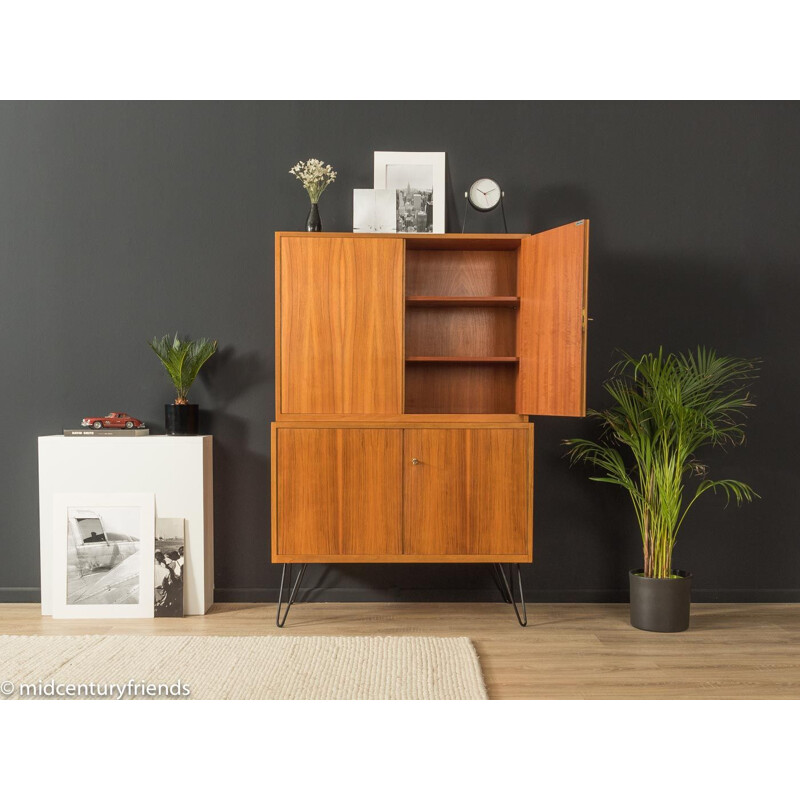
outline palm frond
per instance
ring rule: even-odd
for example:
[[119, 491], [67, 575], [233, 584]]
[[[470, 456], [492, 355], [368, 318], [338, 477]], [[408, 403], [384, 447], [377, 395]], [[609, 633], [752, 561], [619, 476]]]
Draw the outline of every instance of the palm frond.
[[[646, 576], [666, 577], [670, 573], [672, 552], [678, 532], [689, 509], [706, 491], [719, 492], [740, 504], [759, 497], [748, 485], [731, 479], [711, 480], [706, 477], [707, 468], [696, 459], [696, 452], [705, 447], [737, 446], [744, 442], [746, 413], [754, 404], [748, 389], [759, 373], [757, 360], [718, 356], [713, 349], [698, 347], [695, 352], [665, 355], [663, 349], [637, 357], [621, 350], [619, 359], [612, 367], [604, 388], [613, 403], [606, 409], [587, 412], [601, 424], [597, 443], [583, 438], [567, 440], [571, 464], [583, 462], [602, 473], [591, 480], [619, 485], [628, 491], [639, 523], [644, 547]], [[692, 498], [684, 505], [685, 480], [694, 476], [702, 478]]]
[[177, 333], [173, 336], [167, 335], [160, 338], [155, 338], [148, 343], [165, 368], [177, 392], [176, 402], [184, 405], [187, 401], [188, 391], [196, 378], [201, 368], [212, 355], [216, 352], [217, 344], [216, 340], [201, 339], [194, 341], [189, 340], [181, 341]]

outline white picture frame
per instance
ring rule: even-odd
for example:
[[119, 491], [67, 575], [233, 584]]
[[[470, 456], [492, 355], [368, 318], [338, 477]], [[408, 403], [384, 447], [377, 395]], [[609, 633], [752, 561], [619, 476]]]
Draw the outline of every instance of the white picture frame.
[[387, 189], [353, 189], [353, 232], [358, 233], [396, 233], [395, 193]]
[[[406, 197], [403, 203], [405, 210], [397, 209], [396, 233], [424, 233], [445, 234], [445, 152], [414, 152], [374, 151], [374, 189], [379, 190], [389, 189], [396, 192], [396, 198], [400, 200], [399, 192], [410, 187], [412, 197]], [[431, 213], [422, 217], [429, 206]]]
[[[153, 493], [59, 493], [53, 495], [53, 568], [52, 577], [53, 617], [62, 619], [127, 618], [153, 618], [154, 588], [155, 497]], [[93, 529], [92, 523], [96, 518], [97, 523]]]

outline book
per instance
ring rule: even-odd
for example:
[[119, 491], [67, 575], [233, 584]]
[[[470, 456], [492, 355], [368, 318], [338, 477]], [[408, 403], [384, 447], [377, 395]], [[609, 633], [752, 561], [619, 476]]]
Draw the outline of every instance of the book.
[[117, 429], [103, 428], [99, 429], [89, 428], [80, 428], [76, 429], [64, 429], [62, 434], [66, 437], [78, 436], [89, 437], [126, 437], [145, 436], [150, 434], [149, 428], [127, 429]]

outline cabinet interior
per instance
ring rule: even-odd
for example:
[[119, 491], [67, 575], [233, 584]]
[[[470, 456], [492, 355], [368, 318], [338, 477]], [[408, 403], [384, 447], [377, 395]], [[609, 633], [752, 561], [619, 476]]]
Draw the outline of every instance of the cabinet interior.
[[494, 245], [504, 249], [490, 249], [489, 241], [480, 244], [488, 249], [426, 249], [424, 241], [407, 243], [405, 267], [406, 306], [405, 313], [405, 414], [515, 413], [518, 363], [517, 344], [517, 321], [519, 302], [517, 283], [518, 242], [501, 241]]

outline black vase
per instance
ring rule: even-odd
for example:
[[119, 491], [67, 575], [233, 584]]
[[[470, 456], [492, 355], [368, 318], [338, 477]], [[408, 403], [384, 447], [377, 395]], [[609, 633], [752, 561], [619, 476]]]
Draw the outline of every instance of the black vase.
[[317, 203], [312, 203], [311, 208], [306, 221], [306, 232], [322, 232], [322, 226]]
[[199, 427], [199, 409], [197, 404], [165, 404], [165, 427], [167, 435], [197, 435]]
[[681, 570], [672, 570], [673, 578], [646, 578], [641, 570], [630, 570], [630, 621], [632, 626], [642, 630], [661, 632], [679, 632], [689, 628], [692, 574]]

